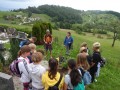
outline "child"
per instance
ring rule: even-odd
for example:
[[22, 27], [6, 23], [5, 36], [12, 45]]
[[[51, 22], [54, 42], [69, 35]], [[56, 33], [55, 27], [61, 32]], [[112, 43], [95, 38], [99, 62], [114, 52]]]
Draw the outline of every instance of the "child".
[[44, 88], [41, 81], [42, 76], [45, 71], [46, 71], [44, 67], [42, 66], [40, 65], [42, 64], [40, 64], [43, 57], [42, 53], [38, 52], [36, 52], [32, 54], [32, 61], [34, 62], [29, 65], [29, 70], [30, 76], [32, 80], [32, 90], [44, 90]]
[[[93, 45], [93, 54], [92, 58], [93, 58], [90, 70], [90, 73], [92, 77], [92, 82], [95, 81], [95, 75], [98, 69], [98, 71], [100, 71], [100, 62], [102, 61], [100, 51], [100, 43], [99, 42], [95, 42]], [[100, 72], [98, 72], [98, 73], [99, 73]]]
[[87, 43], [85, 42], [84, 41], [81, 45], [81, 47], [85, 47], [87, 51], [88, 54], [90, 52], [87, 46]]
[[30, 51], [31, 51], [29, 46], [27, 45], [23, 45], [25, 46], [21, 47], [18, 53], [19, 58], [17, 59], [22, 61], [18, 63], [18, 67], [21, 74], [20, 80], [23, 84], [24, 88], [24, 90], [29, 90], [29, 86], [30, 80], [28, 69], [29, 59], [26, 57], [30, 55]]
[[31, 64], [32, 62], [31, 58], [32, 54], [36, 52], [36, 45], [33, 43], [32, 43], [28, 45], [30, 48], [31, 49], [30, 54], [28, 57], [28, 58], [30, 61]]
[[87, 60], [89, 64], [90, 66], [91, 64], [92, 59], [91, 54], [90, 56], [87, 52], [87, 48], [85, 47], [81, 47], [80, 49], [80, 53], [85, 53], [87, 57]]
[[[67, 75], [65, 75], [65, 79], [64, 86], [63, 90], [81, 90], [85, 90], [84, 87], [82, 79], [82, 77], [79, 70], [76, 68], [76, 64], [75, 60], [71, 59], [68, 61], [68, 70], [69, 70]], [[79, 88], [80, 89], [78, 89], [78, 88]]]
[[42, 53], [43, 57], [41, 63], [41, 65], [45, 67], [47, 71], [48, 69], [48, 61], [46, 60], [44, 60], [44, 51], [41, 49], [39, 49], [36, 51]]
[[[58, 61], [55, 59], [52, 58], [49, 61], [49, 70], [45, 74], [43, 74], [43, 76], [42, 76], [42, 82], [45, 88], [44, 90], [51, 90], [50, 87], [53, 87], [56, 83], [58, 83], [59, 80], [60, 83], [59, 83], [58, 88], [59, 88], [59, 90], [62, 90], [63, 87], [63, 82], [64, 82], [64, 80], [62, 76], [57, 70], [58, 69]], [[61, 77], [62, 77], [62, 78]], [[61, 78], [61, 79], [60, 79]]]
[[88, 71], [90, 67], [87, 60], [87, 56], [86, 53], [79, 53], [77, 56], [77, 66], [80, 70], [82, 74], [83, 82], [84, 80], [84, 85], [87, 85], [91, 83], [91, 76], [89, 72]]

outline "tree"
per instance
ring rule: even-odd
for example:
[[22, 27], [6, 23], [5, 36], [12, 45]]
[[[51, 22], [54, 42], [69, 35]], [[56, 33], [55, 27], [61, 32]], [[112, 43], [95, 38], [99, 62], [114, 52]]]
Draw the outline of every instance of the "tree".
[[36, 44], [39, 45], [43, 44], [44, 42], [43, 43], [43, 38], [45, 34], [47, 29], [51, 30], [50, 31], [51, 34], [52, 32], [52, 28], [50, 23], [38, 22], [37, 22], [33, 25], [32, 30], [32, 36], [33, 36], [37, 38]]
[[28, 11], [28, 17], [31, 17], [32, 16], [32, 12], [30, 11]]
[[112, 32], [113, 32], [113, 41], [112, 46], [113, 48], [115, 44], [115, 40], [116, 41], [118, 36], [120, 32], [119, 30], [120, 28], [119, 24], [120, 26], [120, 21], [115, 21], [117, 22], [111, 22], [109, 26], [111, 26], [113, 27], [110, 27]]

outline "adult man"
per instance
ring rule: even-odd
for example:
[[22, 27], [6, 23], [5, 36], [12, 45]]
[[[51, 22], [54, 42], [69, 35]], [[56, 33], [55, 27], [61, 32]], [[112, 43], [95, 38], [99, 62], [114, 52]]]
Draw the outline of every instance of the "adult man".
[[51, 57], [52, 57], [52, 43], [53, 39], [52, 35], [51, 35], [49, 30], [46, 30], [46, 34], [44, 36], [44, 40], [46, 53], [47, 56], [47, 52], [49, 49]]

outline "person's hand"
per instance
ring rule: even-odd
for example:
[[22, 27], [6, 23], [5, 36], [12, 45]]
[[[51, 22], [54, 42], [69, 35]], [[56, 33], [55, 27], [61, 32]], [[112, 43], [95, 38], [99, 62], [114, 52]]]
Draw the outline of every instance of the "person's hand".
[[44, 43], [47, 44], [47, 42]]

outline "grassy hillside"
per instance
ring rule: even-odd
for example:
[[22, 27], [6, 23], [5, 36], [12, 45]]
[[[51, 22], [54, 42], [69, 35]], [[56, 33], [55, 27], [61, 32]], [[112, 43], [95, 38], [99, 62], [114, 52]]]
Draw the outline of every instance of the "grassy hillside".
[[[0, 23], [3, 24], [12, 24], [16, 25], [14, 24], [19, 25], [19, 23], [22, 23], [24, 17], [28, 17], [28, 13], [18, 12], [14, 12], [4, 11], [0, 11]], [[51, 22], [51, 17], [47, 16], [49, 15], [41, 14], [35, 14], [33, 12], [31, 18], [34, 18], [39, 17], [41, 21], [47, 22]], [[8, 20], [4, 19], [4, 16], [8, 16], [12, 17], [12, 15], [14, 19], [10, 19]], [[22, 18], [20, 19], [15, 18], [16, 16], [17, 15], [22, 15]]]
[[[78, 54], [80, 46], [81, 43], [85, 41], [86, 42], [88, 43], [89, 48], [92, 54], [92, 44], [96, 41], [100, 42], [101, 44], [101, 50], [102, 56], [106, 58], [107, 62], [105, 67], [101, 69], [101, 72], [99, 78], [97, 78], [98, 82], [94, 83], [89, 86], [88, 86], [86, 90], [119, 90], [120, 86], [120, 80], [119, 76], [120, 78], [120, 72], [119, 74], [120, 68], [120, 55], [118, 54], [120, 51], [120, 41], [116, 41], [115, 45], [116, 46], [112, 48], [111, 46], [112, 40], [110, 39], [102, 39], [96, 38], [96, 37], [89, 34], [85, 35], [79, 35], [72, 31], [71, 30], [72, 34], [72, 35], [74, 39], [74, 43], [73, 48], [74, 48], [71, 52], [70, 56], [66, 56], [68, 58], [75, 58], [76, 60], [76, 55]], [[57, 56], [61, 55], [65, 56], [65, 48], [63, 45], [63, 41], [65, 37], [66, 33], [69, 30], [62, 30], [58, 31], [54, 30], [53, 32], [53, 36], [56, 37], [58, 37], [58, 44], [53, 43], [53, 56], [55, 57], [59, 57]], [[40, 47], [43, 48], [43, 47], [44, 46]]]

